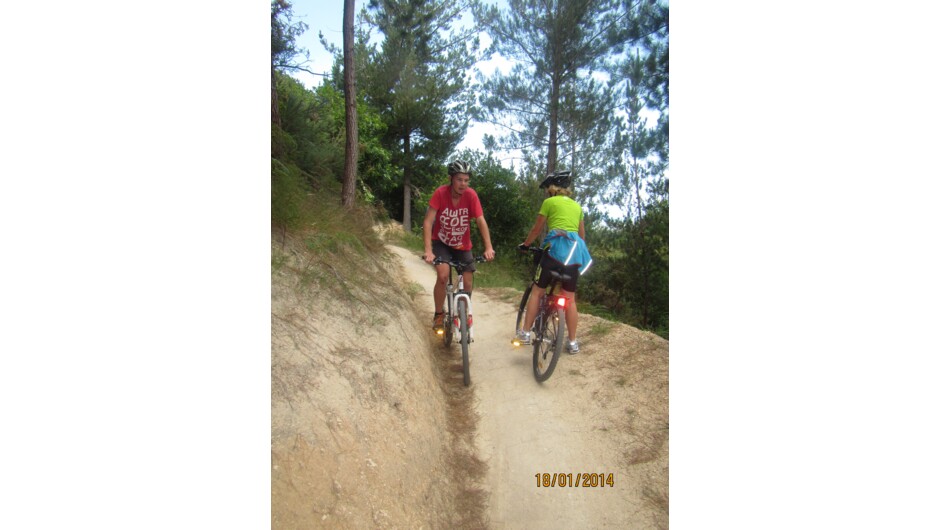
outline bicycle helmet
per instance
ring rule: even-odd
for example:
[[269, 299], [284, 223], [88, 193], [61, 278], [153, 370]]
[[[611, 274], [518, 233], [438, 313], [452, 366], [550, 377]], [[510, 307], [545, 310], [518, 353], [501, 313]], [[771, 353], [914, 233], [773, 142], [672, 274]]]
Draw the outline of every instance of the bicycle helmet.
[[470, 163], [465, 161], [460, 160], [456, 160], [449, 164], [447, 169], [449, 176], [460, 173], [464, 173], [472, 176], [472, 169]]
[[571, 183], [571, 171], [557, 171], [548, 175], [539, 186], [540, 189], [548, 188], [549, 186], [554, 185], [563, 188], [568, 188]]

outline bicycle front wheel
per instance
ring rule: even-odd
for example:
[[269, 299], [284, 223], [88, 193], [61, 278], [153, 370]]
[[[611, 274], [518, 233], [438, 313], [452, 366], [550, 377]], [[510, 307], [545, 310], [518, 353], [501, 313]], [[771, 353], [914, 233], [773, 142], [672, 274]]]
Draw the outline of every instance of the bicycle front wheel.
[[534, 284], [530, 283], [524, 292], [521, 300], [519, 306], [517, 313], [516, 326], [515, 328], [517, 332], [520, 330], [524, 322], [525, 313], [531, 291]]
[[458, 310], [460, 326], [460, 340], [462, 352], [463, 372], [463, 381], [465, 386], [469, 386], [470, 382], [470, 374], [469, 345], [470, 337], [467, 304], [465, 300], [462, 299], [458, 301]]
[[551, 376], [561, 355], [565, 334], [565, 320], [564, 311], [559, 308], [547, 314], [541, 312], [537, 317], [533, 329], [536, 333], [533, 342], [533, 368], [536, 381], [542, 383]]

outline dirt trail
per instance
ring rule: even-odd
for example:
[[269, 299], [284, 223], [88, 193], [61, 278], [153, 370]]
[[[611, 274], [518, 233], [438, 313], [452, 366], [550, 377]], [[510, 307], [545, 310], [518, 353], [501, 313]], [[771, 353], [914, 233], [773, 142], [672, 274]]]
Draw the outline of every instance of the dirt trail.
[[[471, 377], [480, 418], [476, 440], [476, 451], [489, 467], [485, 483], [489, 493], [488, 517], [491, 528], [668, 528], [668, 418], [667, 389], [668, 341], [623, 325], [636, 347], [591, 337], [589, 330], [622, 326], [583, 315], [578, 333], [583, 345], [580, 355], [563, 355], [552, 377], [541, 385], [533, 379], [531, 347], [514, 348], [509, 342], [514, 329], [516, 301], [498, 291], [477, 290], [473, 295], [474, 341], [471, 345]], [[392, 246], [388, 247], [400, 256], [409, 280], [423, 287], [416, 300], [429, 319], [433, 311], [432, 286], [434, 271], [415, 252]], [[537, 487], [536, 474], [571, 474], [572, 481], [585, 474], [613, 474], [614, 487], [559, 487]], [[653, 355], [657, 358], [655, 377], [617, 376], [618, 371]], [[460, 365], [460, 345], [453, 344], [454, 363]]]

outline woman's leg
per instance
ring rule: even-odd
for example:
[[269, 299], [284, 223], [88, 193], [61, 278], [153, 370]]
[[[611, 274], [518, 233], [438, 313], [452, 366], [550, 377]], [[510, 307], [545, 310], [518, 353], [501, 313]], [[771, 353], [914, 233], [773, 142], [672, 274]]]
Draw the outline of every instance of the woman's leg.
[[540, 301], [545, 292], [545, 288], [541, 288], [537, 285], [533, 285], [528, 301], [522, 330], [526, 331], [530, 331], [531, 329], [538, 310]]
[[565, 317], [569, 340], [573, 341], [576, 340], [576, 335], [578, 323], [578, 312], [575, 297], [575, 293], [562, 290], [562, 295], [568, 299], [565, 310]]

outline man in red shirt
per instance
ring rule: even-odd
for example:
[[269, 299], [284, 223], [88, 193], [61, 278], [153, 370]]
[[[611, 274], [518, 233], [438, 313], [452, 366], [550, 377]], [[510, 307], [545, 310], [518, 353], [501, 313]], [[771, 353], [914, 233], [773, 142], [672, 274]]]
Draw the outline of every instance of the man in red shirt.
[[[494, 259], [495, 255], [491, 242], [488, 228], [478, 194], [468, 186], [472, 171], [469, 163], [457, 159], [447, 167], [451, 183], [438, 188], [431, 197], [423, 225], [423, 235], [425, 248], [424, 257], [426, 262], [432, 263], [435, 257], [463, 262], [470, 262], [468, 269], [464, 274], [464, 287], [468, 292], [472, 291], [473, 275], [475, 268], [472, 262], [472, 245], [469, 227], [469, 220], [474, 218], [484, 243], [485, 249], [483, 254], [487, 261]], [[437, 279], [433, 291], [435, 310], [433, 328], [438, 329], [443, 326], [443, 306], [447, 283], [449, 279], [449, 266], [445, 264], [436, 265]]]

